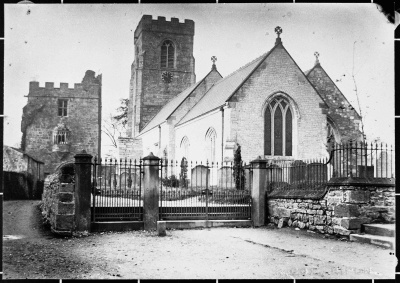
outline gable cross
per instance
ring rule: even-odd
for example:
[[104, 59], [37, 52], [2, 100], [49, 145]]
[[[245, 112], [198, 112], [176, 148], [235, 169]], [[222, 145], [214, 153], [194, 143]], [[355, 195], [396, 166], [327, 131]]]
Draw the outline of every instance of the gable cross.
[[281, 27], [277, 26], [275, 29], [275, 33], [279, 36], [277, 37], [280, 38], [280, 34], [283, 32]]
[[212, 56], [211, 59], [212, 63], [213, 61], [212, 69], [216, 69], [215, 61], [216, 62], [217, 61], [217, 57], [216, 56]]
[[318, 64], [319, 63], [319, 59], [318, 59], [320, 55], [317, 51], [314, 53], [315, 58], [316, 56], [316, 60], [315, 64]]

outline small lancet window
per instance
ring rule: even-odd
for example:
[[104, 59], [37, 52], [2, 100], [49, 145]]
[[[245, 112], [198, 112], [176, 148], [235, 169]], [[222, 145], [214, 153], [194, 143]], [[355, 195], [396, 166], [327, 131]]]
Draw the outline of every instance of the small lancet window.
[[161, 67], [164, 68], [174, 68], [175, 50], [175, 48], [173, 42], [169, 40], [165, 40], [162, 45], [161, 48]]

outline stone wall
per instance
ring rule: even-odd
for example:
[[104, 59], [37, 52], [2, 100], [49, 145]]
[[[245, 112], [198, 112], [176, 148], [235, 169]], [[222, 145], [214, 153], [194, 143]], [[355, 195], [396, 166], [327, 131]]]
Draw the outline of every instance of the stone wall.
[[231, 137], [242, 146], [242, 157], [244, 161], [249, 161], [259, 156], [264, 156], [264, 117], [265, 107], [272, 98], [279, 95], [285, 97], [290, 103], [293, 119], [292, 135], [293, 141], [293, 158], [298, 159], [318, 158], [328, 156], [324, 144], [326, 140], [326, 105], [291, 57], [287, 50], [281, 45], [277, 45], [270, 53], [266, 59], [262, 61], [258, 67], [230, 99], [231, 115]]
[[[67, 83], [60, 83], [60, 88], [55, 88], [53, 83], [46, 82], [44, 87], [40, 87], [38, 82], [30, 82], [28, 98], [28, 103], [23, 109], [23, 115], [21, 125], [21, 130], [23, 134], [21, 145], [23, 151], [35, 158], [44, 161], [45, 165], [44, 169], [47, 174], [54, 172], [55, 168], [64, 163], [73, 161], [73, 156], [77, 153], [84, 149], [92, 155], [99, 155], [100, 145], [101, 141], [100, 137], [101, 117], [100, 109], [101, 99], [101, 75], [96, 77], [93, 71], [87, 70], [85, 76], [80, 84], [75, 84], [73, 88], [69, 88]], [[53, 132], [60, 124], [64, 124], [70, 131], [70, 136], [67, 141], [68, 147], [64, 144], [65, 149], [61, 150], [55, 146]], [[59, 116], [58, 109], [58, 99], [67, 100], [67, 116]]]
[[35, 159], [18, 149], [7, 146], [3, 146], [3, 160], [4, 182], [4, 199], [40, 199], [43, 190], [44, 172], [44, 163]]
[[274, 223], [280, 228], [286, 226], [290, 226], [317, 231], [323, 233], [343, 235], [347, 236], [352, 233], [359, 233], [362, 224], [371, 223], [394, 223], [395, 217], [395, 208], [394, 203], [395, 191], [394, 187], [384, 187], [370, 186], [366, 187], [344, 186], [332, 186], [323, 197], [311, 199], [312, 198], [292, 198], [288, 197], [282, 198], [277, 194], [267, 199], [268, 211], [268, 221]]
[[63, 183], [61, 182], [63, 178], [60, 172], [55, 173], [50, 175], [45, 179], [44, 190], [42, 197], [41, 209], [43, 218], [46, 224], [50, 226], [53, 233], [64, 235], [71, 235], [75, 226], [75, 211], [74, 188], [74, 183]]

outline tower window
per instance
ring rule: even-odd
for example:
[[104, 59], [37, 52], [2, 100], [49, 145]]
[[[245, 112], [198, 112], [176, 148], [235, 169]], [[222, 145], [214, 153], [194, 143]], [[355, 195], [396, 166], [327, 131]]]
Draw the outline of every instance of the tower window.
[[71, 133], [69, 129], [63, 124], [59, 124], [53, 131], [53, 143], [56, 145], [65, 144], [69, 144], [70, 135]]
[[175, 48], [173, 42], [169, 40], [165, 40], [162, 45], [161, 48], [161, 67], [164, 68], [174, 68], [174, 67]]
[[281, 156], [292, 156], [292, 114], [290, 109], [289, 104], [283, 97], [277, 97], [267, 105], [265, 113], [264, 128], [264, 155]]
[[58, 102], [58, 116], [67, 116], [68, 110], [67, 112], [68, 104], [68, 100], [64, 99], [59, 99]]

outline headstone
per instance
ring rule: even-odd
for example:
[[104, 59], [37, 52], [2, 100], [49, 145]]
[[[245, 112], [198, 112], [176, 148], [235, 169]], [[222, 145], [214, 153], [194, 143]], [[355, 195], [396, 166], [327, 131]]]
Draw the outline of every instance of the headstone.
[[210, 170], [205, 166], [203, 165], [197, 165], [197, 166], [191, 169], [191, 187], [196, 188], [204, 188], [209, 185], [208, 184]]
[[218, 169], [218, 187], [222, 189], [230, 189], [235, 188], [235, 181], [233, 175], [233, 168], [228, 166], [225, 166]]

